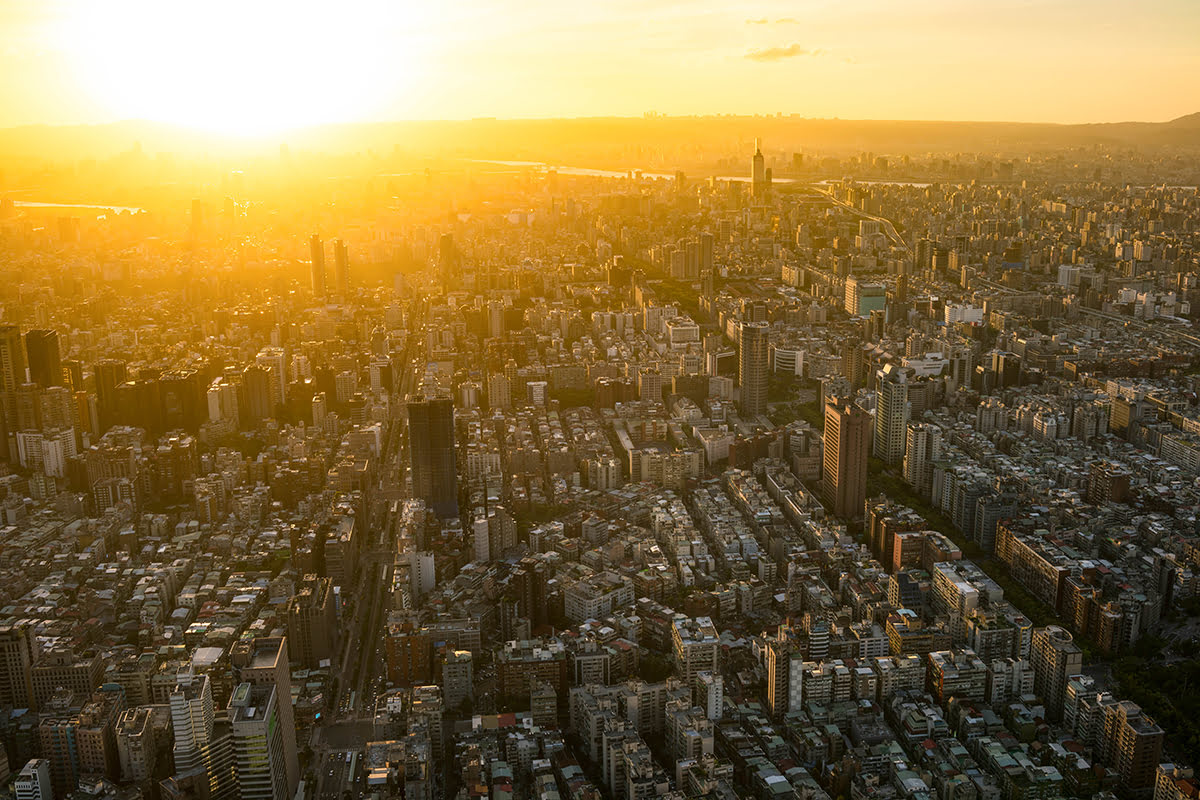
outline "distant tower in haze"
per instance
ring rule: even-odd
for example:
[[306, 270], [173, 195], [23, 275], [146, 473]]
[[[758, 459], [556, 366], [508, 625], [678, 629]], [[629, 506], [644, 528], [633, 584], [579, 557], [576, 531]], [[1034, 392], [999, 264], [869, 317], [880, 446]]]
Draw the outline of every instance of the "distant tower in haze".
[[751, 193], [753, 198], [760, 199], [765, 196], [767, 187], [767, 172], [765, 166], [765, 159], [761, 150], [761, 140], [756, 138], [755, 143], [755, 152], [752, 158], [751, 179]]
[[440, 236], [439, 247], [439, 267], [442, 284], [445, 291], [450, 291], [453, 287], [458, 276], [458, 266], [459, 256], [452, 233], [445, 233]]
[[311, 285], [314, 296], [319, 297], [324, 297], [326, 292], [324, 245], [318, 234], [313, 234], [310, 238]]
[[741, 407], [742, 416], [747, 419], [767, 413], [768, 360], [768, 336], [769, 324], [765, 322], [742, 322], [738, 330], [738, 361]]
[[334, 261], [334, 280], [337, 293], [345, 297], [349, 292], [349, 280], [348, 247], [342, 239], [336, 239], [332, 242]]
[[432, 393], [410, 397], [407, 402], [410, 455], [414, 496], [425, 500], [428, 507], [441, 518], [457, 517], [457, 472], [454, 427], [454, 411], [452, 398], [441, 394]]

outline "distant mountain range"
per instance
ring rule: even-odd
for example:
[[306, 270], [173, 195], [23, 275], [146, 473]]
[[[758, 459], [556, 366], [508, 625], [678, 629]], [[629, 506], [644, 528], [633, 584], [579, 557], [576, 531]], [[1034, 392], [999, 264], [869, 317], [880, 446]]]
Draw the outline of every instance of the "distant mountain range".
[[140, 145], [143, 153], [220, 154], [277, 154], [282, 143], [294, 151], [402, 153], [430, 157], [461, 157], [554, 160], [573, 157], [607, 160], [619, 155], [622, 163], [637, 161], [639, 150], [647, 155], [701, 147], [724, 148], [727, 153], [759, 136], [770, 151], [873, 152], [899, 154], [970, 151], [998, 153], [1093, 145], [1200, 149], [1200, 112], [1163, 123], [1129, 122], [1088, 124], [812, 119], [795, 116], [604, 117], [567, 119], [490, 119], [339, 124], [315, 127], [257, 139], [229, 137], [144, 121], [72, 126], [28, 126], [0, 129], [0, 157], [63, 160], [111, 157]]

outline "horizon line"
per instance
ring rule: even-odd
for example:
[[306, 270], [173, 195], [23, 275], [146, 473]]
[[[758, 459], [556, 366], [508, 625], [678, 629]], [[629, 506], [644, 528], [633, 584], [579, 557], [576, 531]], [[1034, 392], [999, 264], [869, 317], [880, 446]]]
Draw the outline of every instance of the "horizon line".
[[897, 124], [1006, 125], [1072, 127], [1111, 125], [1165, 125], [1195, 116], [1200, 118], [1200, 112], [1194, 112], [1159, 121], [1130, 119], [1081, 122], [1067, 122], [1039, 120], [971, 119], [894, 118], [807, 117], [797, 113], [727, 113], [719, 112], [684, 114], [671, 114], [649, 111], [640, 115], [624, 114], [606, 114], [567, 116], [519, 116], [425, 117], [327, 122], [296, 126], [279, 131], [256, 134], [235, 134], [193, 125], [151, 119], [131, 118], [92, 122], [32, 122], [0, 127], [0, 133], [34, 129], [94, 129], [127, 126], [155, 127], [214, 138], [248, 140], [270, 139], [282, 135], [293, 135], [336, 128], [417, 124], [570, 122], [609, 121], [646, 122], [695, 119], [728, 120], [745, 119], [749, 120]]

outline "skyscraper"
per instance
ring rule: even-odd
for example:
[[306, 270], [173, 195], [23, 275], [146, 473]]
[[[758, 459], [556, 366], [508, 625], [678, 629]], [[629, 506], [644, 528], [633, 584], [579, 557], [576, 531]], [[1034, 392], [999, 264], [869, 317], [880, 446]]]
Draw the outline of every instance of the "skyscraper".
[[[273, 768], [281, 768], [284, 774], [286, 793], [281, 798], [278, 794], [252, 795], [285, 800], [294, 796], [300, 779], [293, 709], [291, 699], [290, 669], [286, 637], [257, 637], [252, 640], [241, 640], [234, 645], [230, 655], [235, 683], [255, 687], [253, 697], [266, 699], [258, 689], [271, 686], [275, 691], [273, 701], [280, 731], [279, 747], [282, 751], [282, 760], [273, 762]], [[260, 735], [258, 731], [248, 734], [245, 729], [239, 734], [238, 719], [232, 712], [235, 704], [231, 699], [231, 721], [234, 727], [234, 740], [239, 766], [239, 781], [242, 786], [242, 798], [248, 798], [241, 768], [247, 736], [254, 738]], [[242, 721], [266, 724], [268, 716], [267, 709], [263, 708], [261, 717], [251, 721], [252, 714], [244, 714]], [[263, 791], [260, 786], [254, 791]]]
[[908, 387], [908, 376], [906, 370], [894, 364], [888, 364], [876, 372], [877, 387], [873, 450], [876, 457], [888, 464], [897, 464], [904, 458], [907, 426], [909, 418]]
[[36, 329], [28, 331], [25, 335], [25, 344], [31, 381], [44, 388], [63, 385], [63, 373], [57, 332], [53, 330]]
[[768, 358], [768, 336], [769, 324], [764, 322], [742, 322], [738, 330], [738, 358], [739, 380], [741, 391], [741, 408], [742, 416], [748, 418], [764, 414], [767, 408]]
[[319, 235], [314, 233], [310, 238], [311, 286], [314, 296], [324, 298], [326, 291], [325, 256], [323, 243]]
[[26, 381], [26, 358], [20, 330], [16, 324], [0, 325], [0, 399], [3, 405], [3, 412], [6, 431], [14, 431], [18, 429], [16, 417], [16, 392]]
[[870, 415], [854, 403], [831, 397], [826, 402], [823, 441], [823, 463], [822, 492], [826, 509], [839, 518], [848, 519], [859, 519], [865, 511], [866, 476], [870, 441]]
[[334, 281], [337, 293], [345, 298], [349, 292], [349, 276], [348, 247], [342, 239], [336, 239], [332, 242], [334, 261]]
[[767, 182], [765, 164], [765, 159], [761, 151], [761, 141], [755, 138], [755, 152], [752, 158], [751, 173], [751, 194], [753, 198], [760, 199], [764, 197], [767, 189]]
[[117, 387], [126, 382], [127, 378], [127, 368], [125, 362], [114, 359], [104, 359], [97, 362], [93, 368], [96, 390], [98, 417], [100, 428], [99, 433], [104, 433], [117, 422]]
[[409, 427], [409, 442], [412, 471], [413, 495], [424, 500], [429, 508], [439, 516], [445, 518], [457, 516], [457, 481], [453, 402], [449, 396], [436, 394], [410, 397], [407, 404]]

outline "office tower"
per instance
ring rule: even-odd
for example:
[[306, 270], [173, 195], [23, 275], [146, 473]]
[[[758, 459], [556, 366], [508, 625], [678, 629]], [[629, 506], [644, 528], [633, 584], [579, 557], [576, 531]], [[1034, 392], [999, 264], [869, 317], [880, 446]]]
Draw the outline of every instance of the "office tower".
[[741, 389], [741, 411], [743, 417], [750, 418], [765, 414], [767, 406], [768, 364], [768, 338], [769, 324], [765, 322], [742, 322], [738, 329], [738, 359], [739, 381]]
[[1080, 674], [1082, 667], [1082, 650], [1074, 643], [1071, 633], [1059, 626], [1049, 626], [1045, 628], [1035, 629], [1033, 633], [1030, 660], [1034, 669], [1035, 681], [1034, 690], [1045, 703], [1048, 719], [1056, 722], [1062, 719], [1067, 685], [1071, 676]]
[[103, 433], [116, 424], [117, 416], [117, 387], [126, 382], [127, 378], [127, 368], [125, 362], [114, 359], [105, 359], [97, 362], [93, 368], [96, 392], [100, 429], [98, 433]]
[[765, 165], [765, 159], [761, 151], [761, 142], [756, 137], [755, 142], [755, 152], [752, 158], [751, 173], [751, 194], [753, 198], [760, 199], [764, 197], [768, 186], [767, 181]]
[[349, 294], [349, 276], [348, 247], [342, 239], [335, 239], [332, 243], [334, 262], [334, 283], [338, 294], [345, 297]]
[[72, 359], [61, 362], [63, 385], [71, 391], [76, 392], [84, 390], [83, 365], [80, 361]]
[[310, 239], [311, 288], [315, 297], [324, 298], [326, 291], [326, 278], [324, 245], [318, 234], [313, 233]]
[[922, 423], [910, 423], [907, 427], [903, 472], [904, 479], [920, 494], [927, 495], [932, 490], [933, 463], [941, 457], [941, 446], [942, 432], [939, 426]]
[[870, 415], [854, 403], [834, 397], [827, 400], [825, 408], [825, 423], [823, 441], [822, 493], [826, 509], [837, 517], [851, 520], [861, 518], [865, 510], [866, 477], [870, 439]]
[[[230, 656], [234, 682], [240, 684], [250, 684], [255, 687], [273, 686], [276, 691], [277, 711], [283, 751], [283, 764], [286, 775], [286, 798], [293, 797], [300, 779], [293, 709], [291, 699], [290, 669], [286, 637], [257, 637], [252, 640], [241, 640], [233, 645]], [[235, 724], [235, 746], [237, 741], [236, 721], [231, 719]]]
[[44, 388], [63, 385], [63, 373], [57, 332], [53, 330], [38, 329], [28, 331], [25, 335], [25, 345], [28, 362], [30, 381]]
[[907, 425], [909, 420], [908, 377], [906, 370], [894, 364], [888, 364], [876, 372], [877, 389], [873, 447], [875, 457], [892, 466], [903, 459], [905, 453]]
[[52, 800], [53, 794], [49, 760], [44, 758], [31, 759], [22, 769], [16, 779], [14, 786], [16, 800]]
[[797, 651], [787, 639], [777, 638], [768, 641], [767, 654], [767, 702], [771, 715], [778, 717], [801, 708], [803, 696], [803, 673], [804, 659], [803, 654]]
[[290, 706], [290, 696], [284, 696], [278, 687], [271, 683], [257, 685], [244, 681], [234, 688], [228, 707], [228, 714], [232, 734], [237, 783], [240, 800], [291, 800], [295, 793], [295, 787], [289, 779], [289, 758], [285, 741], [290, 736], [294, 744], [295, 730], [284, 721], [281, 711], [284, 705]]
[[27, 622], [8, 622], [0, 626], [0, 707], [13, 708], [35, 708], [32, 676], [32, 667], [38, 656], [36, 641]]
[[410, 397], [407, 406], [409, 425], [409, 443], [412, 472], [413, 496], [423, 499], [428, 507], [443, 519], [458, 515], [456, 458], [454, 425], [454, 411], [452, 399], [444, 395], [427, 395]]
[[330, 579], [307, 573], [302, 579], [288, 605], [287, 618], [289, 648], [297, 662], [309, 668], [319, 668], [323, 662], [332, 663], [337, 653], [337, 623], [334, 593]]
[[[26, 362], [24, 346], [18, 325], [0, 325], [0, 401], [3, 405], [3, 413], [6, 432], [14, 432], [19, 429], [16, 417], [16, 392], [26, 381]], [[4, 450], [7, 456], [7, 445]]]

